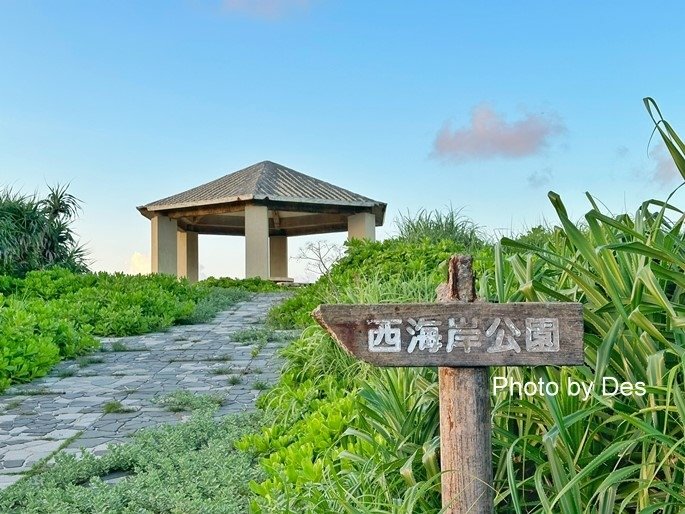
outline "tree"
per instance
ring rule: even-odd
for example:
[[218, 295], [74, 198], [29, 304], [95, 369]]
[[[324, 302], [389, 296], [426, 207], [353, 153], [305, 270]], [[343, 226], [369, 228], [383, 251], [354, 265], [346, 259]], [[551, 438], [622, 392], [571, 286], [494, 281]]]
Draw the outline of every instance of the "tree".
[[79, 200], [68, 192], [68, 186], [49, 187], [49, 193], [42, 200], [35, 195], [26, 195], [15, 192], [8, 188], [0, 189], [0, 274], [22, 276], [32, 270], [59, 266], [78, 272], [87, 271], [86, 252], [83, 246], [78, 244], [71, 226], [81, 209]]

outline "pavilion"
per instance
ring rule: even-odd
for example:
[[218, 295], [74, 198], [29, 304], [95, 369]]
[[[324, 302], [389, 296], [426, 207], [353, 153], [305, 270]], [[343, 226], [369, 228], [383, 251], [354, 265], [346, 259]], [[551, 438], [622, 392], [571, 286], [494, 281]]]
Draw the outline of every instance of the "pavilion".
[[198, 280], [198, 234], [240, 235], [245, 237], [245, 276], [284, 281], [288, 280], [288, 237], [313, 234], [347, 231], [350, 238], [375, 240], [375, 227], [383, 224], [386, 204], [371, 199], [301, 173], [271, 161], [264, 161], [188, 190], [138, 207], [139, 212], [151, 221], [151, 269], [153, 273], [165, 273], [185, 277], [194, 282]]

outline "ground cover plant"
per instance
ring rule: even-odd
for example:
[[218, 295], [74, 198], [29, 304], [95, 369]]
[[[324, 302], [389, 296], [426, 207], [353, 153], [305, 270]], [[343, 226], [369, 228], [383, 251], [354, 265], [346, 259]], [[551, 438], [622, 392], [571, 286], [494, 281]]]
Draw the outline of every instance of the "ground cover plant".
[[276, 332], [276, 331], [267, 327], [260, 327], [258, 328], [252, 327], [233, 332], [230, 337], [232, 341], [243, 343], [250, 343], [255, 342], [264, 344], [270, 341], [277, 341], [280, 337]]
[[[79, 458], [65, 454], [58, 455], [54, 466], [44, 466], [7, 489], [0, 492], [0, 513], [27, 513], [75, 514], [101, 512], [151, 512], [244, 514], [248, 508], [250, 491], [247, 485], [251, 480], [260, 480], [263, 476], [252, 454], [235, 450], [235, 441], [260, 427], [260, 417], [255, 414], [228, 415], [219, 420], [213, 419], [213, 407], [208, 404], [193, 414], [190, 420], [180, 424], [139, 431], [130, 443], [112, 446], [104, 456], [97, 458], [87, 453]], [[122, 477], [117, 483], [109, 484], [102, 479]]]
[[251, 292], [268, 292], [281, 291], [282, 287], [272, 281], [263, 279], [259, 277], [255, 277], [243, 279], [238, 279], [227, 277], [215, 278], [213, 276], [203, 280], [203, 284], [208, 287], [216, 287], [224, 289], [230, 289], [235, 288]]
[[183, 390], [179, 390], [167, 395], [156, 400], [156, 403], [162, 406], [166, 409], [172, 412], [179, 412], [201, 410], [210, 410], [213, 408], [218, 407], [224, 404], [226, 400], [221, 394], [205, 394], [195, 393], [191, 391]]

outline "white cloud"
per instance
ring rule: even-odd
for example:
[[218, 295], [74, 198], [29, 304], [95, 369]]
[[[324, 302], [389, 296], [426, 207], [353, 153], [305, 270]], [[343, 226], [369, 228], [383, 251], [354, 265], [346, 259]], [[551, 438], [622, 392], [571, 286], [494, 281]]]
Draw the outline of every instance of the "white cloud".
[[149, 255], [138, 252], [134, 252], [128, 261], [127, 268], [127, 273], [132, 274], [149, 274], [151, 271], [151, 260]]
[[554, 136], [566, 132], [566, 126], [557, 114], [529, 114], [517, 121], [509, 122], [501, 115], [482, 103], [473, 109], [469, 125], [454, 130], [449, 123], [445, 123], [436, 136], [433, 147], [434, 156], [457, 162], [472, 159], [489, 159], [497, 157], [520, 158], [536, 154], [546, 147]]

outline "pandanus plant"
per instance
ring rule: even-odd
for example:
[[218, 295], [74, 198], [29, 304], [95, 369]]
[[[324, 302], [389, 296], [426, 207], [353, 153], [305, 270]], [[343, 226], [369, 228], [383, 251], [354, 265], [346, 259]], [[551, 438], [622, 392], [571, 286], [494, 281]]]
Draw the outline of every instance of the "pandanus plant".
[[655, 124], [654, 132], [658, 131], [678, 170], [685, 180], [685, 145], [676, 132], [668, 122], [664, 120], [661, 112], [655, 101], [650, 97], [645, 97], [643, 101], [648, 112]]
[[67, 191], [67, 186], [57, 186], [49, 188], [48, 196], [40, 200], [36, 195], [26, 195], [14, 192], [9, 189], [0, 190], [0, 274], [22, 276], [29, 271], [48, 267], [59, 266], [78, 271], [86, 271], [86, 253], [84, 247], [78, 244], [72, 229], [72, 224], [80, 209], [80, 201]]
[[[537, 244], [504, 238], [496, 251], [494, 277], [480, 288], [496, 301], [579, 301], [584, 303], [586, 366], [581, 368], [500, 369], [495, 372], [513, 381], [544, 380], [565, 384], [569, 379], [594, 384], [591, 396], [585, 399], [562, 388], [559, 395], [513, 398], [501, 393], [495, 400], [494, 412], [498, 498], [498, 512], [527, 513], [680, 513], [685, 509], [685, 256], [684, 213], [668, 200], [646, 200], [633, 216], [605, 214], [592, 196], [587, 195], [591, 208], [580, 225], [571, 220], [559, 195], [548, 193], [562, 226], [551, 229], [545, 241]], [[644, 103], [680, 173], [685, 177], [685, 145], [650, 97]], [[605, 378], [622, 383], [646, 383], [647, 395], [607, 395], [602, 385]]]

